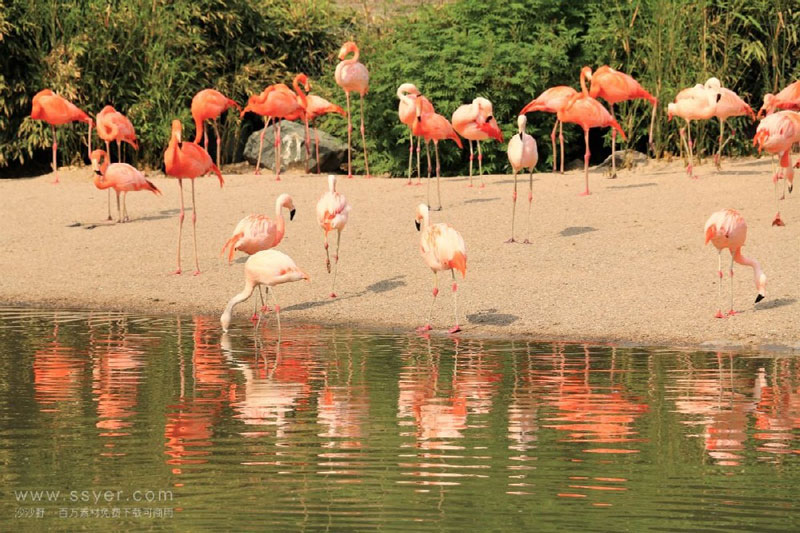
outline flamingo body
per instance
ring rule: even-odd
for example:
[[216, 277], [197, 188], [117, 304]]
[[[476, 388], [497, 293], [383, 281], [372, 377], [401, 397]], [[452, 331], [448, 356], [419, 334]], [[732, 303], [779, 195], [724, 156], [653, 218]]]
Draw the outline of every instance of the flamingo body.
[[[527, 120], [525, 114], [518, 115], [518, 134], [511, 137], [508, 144], [507, 151], [508, 159], [513, 171], [514, 179], [514, 190], [512, 196], [512, 222], [511, 237], [507, 242], [515, 242], [514, 235], [515, 209], [517, 197], [517, 175], [519, 171], [526, 168], [530, 170], [529, 181], [529, 192], [528, 199], [529, 203], [528, 218], [528, 233], [529, 229], [530, 212], [532, 201], [532, 173], [538, 161], [538, 151], [536, 142], [532, 136], [528, 135], [525, 131]], [[529, 238], [526, 236], [524, 243], [530, 243]]]
[[138, 144], [134, 127], [129, 119], [123, 114], [115, 110], [113, 106], [107, 104], [96, 117], [97, 131], [100, 138], [108, 143], [113, 141], [122, 142], [126, 142], [132, 146], [135, 150], [138, 150]]
[[295, 209], [291, 196], [284, 193], [276, 199], [274, 220], [262, 214], [252, 214], [242, 219], [235, 228], [232, 236], [223, 247], [222, 254], [229, 248], [228, 261], [232, 261], [235, 251], [240, 251], [249, 255], [275, 247], [282, 241], [285, 233], [285, 221], [282, 215], [282, 207], [290, 210], [290, 219], [294, 219]]
[[480, 141], [492, 138], [503, 142], [502, 134], [493, 115], [493, 107], [490, 101], [482, 97], [474, 98], [473, 103], [459, 106], [454, 112], [451, 118], [453, 126], [457, 133], [467, 139], [470, 147], [469, 187], [472, 187], [472, 163], [474, 156], [471, 141], [475, 140], [478, 147], [479, 174], [481, 181], [481, 187], [485, 186], [482, 176], [482, 157]]
[[777, 109], [792, 110], [800, 110], [800, 80], [792, 83], [776, 94], [767, 93], [764, 97], [764, 102], [758, 114], [758, 118], [762, 117], [773, 112]]
[[[577, 94], [576, 90], [568, 86], [558, 86], [547, 89], [537, 97], [526, 105], [519, 113], [521, 115], [532, 112], [541, 111], [557, 114], [568, 103], [571, 98]], [[557, 117], [550, 135], [552, 147], [553, 167], [553, 174], [557, 169], [557, 157], [555, 139], [557, 127], [559, 130], [559, 136], [561, 152], [561, 173], [564, 174], [564, 149], [563, 126], [561, 126], [561, 122]]]
[[[129, 220], [125, 203], [127, 192], [146, 190], [150, 191], [157, 195], [161, 195], [161, 191], [137, 169], [129, 164], [121, 163], [109, 164], [107, 152], [100, 150], [94, 150], [90, 156], [95, 174], [94, 185], [99, 189], [114, 189], [117, 196], [118, 222]], [[122, 195], [124, 209], [120, 212], [120, 192]]]
[[336, 250], [334, 255], [335, 265], [334, 274], [330, 296], [336, 298], [335, 289], [335, 281], [338, 270], [339, 249], [341, 233], [347, 224], [351, 208], [344, 195], [336, 191], [336, 175], [328, 175], [328, 181], [329, 189], [321, 196], [316, 205], [316, 212], [317, 220], [324, 233], [324, 245], [326, 252], [326, 267], [329, 273], [331, 272], [331, 264], [329, 252], [328, 236], [329, 232], [336, 230], [337, 234]]
[[[766, 116], [759, 124], [755, 135], [753, 144], [758, 146], [759, 152], [764, 151], [779, 156], [779, 170], [773, 174], [773, 182], [777, 200], [777, 180], [782, 177], [786, 179], [790, 194], [793, 188], [793, 166], [791, 160], [791, 149], [794, 144], [800, 141], [800, 113], [792, 111], [779, 111]], [[773, 220], [772, 224], [779, 226], [785, 225], [778, 212]]]

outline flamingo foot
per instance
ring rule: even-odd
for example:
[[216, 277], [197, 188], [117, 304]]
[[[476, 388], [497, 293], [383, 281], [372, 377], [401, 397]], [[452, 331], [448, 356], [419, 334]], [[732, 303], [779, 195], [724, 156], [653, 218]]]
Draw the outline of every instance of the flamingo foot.
[[527, 238], [522, 241], [523, 244], [532, 244], [532, 242], [528, 239]]
[[55, 180], [50, 183], [55, 185], [60, 183], [59, 179], [58, 178], [57, 176]]
[[457, 323], [456, 325], [449, 329], [448, 332], [450, 334], [454, 334], [461, 331], [461, 329]]
[[586, 190], [580, 193], [579, 192], [579, 196], [589, 196], [591, 194], [589, 190], [587, 188]]
[[254, 172], [254, 175], [260, 175], [261, 173], [260, 169], [256, 169]]
[[780, 213], [777, 213], [773, 221], [772, 222], [772, 226], [785, 226], [785, 224], [780, 217]]
[[614, 174], [610, 175], [608, 179], [617, 179], [617, 177], [618, 177], [616, 173], [612, 173]]
[[371, 179], [372, 177], [372, 176], [368, 174], [364, 176], [366, 180], [367, 179]]
[[265, 305], [260, 308], [262, 313], [267, 313], [271, 312], [271, 308], [269, 306]]
[[252, 316], [251, 315], [250, 320], [252, 323], [256, 323], [258, 320], [258, 315], [254, 312]]
[[114, 219], [109, 215], [106, 220], [108, 221], [112, 221]]
[[175, 275], [180, 275], [182, 272], [183, 271], [179, 268], [172, 273]]
[[717, 311], [717, 313], [713, 316], [716, 318], [720, 319], [725, 317], [721, 311], [721, 309]]
[[412, 186], [413, 184], [411, 180], [410, 180], [408, 181], [407, 181], [405, 185], [408, 186]]
[[482, 183], [480, 186], [481, 190], [482, 189], [486, 187], [485, 183]]
[[513, 243], [518, 242], [512, 236], [511, 238], [503, 242], [506, 243]]
[[328, 273], [330, 274], [331, 272], [331, 264], [330, 260], [327, 260], [326, 263], [326, 268]]
[[422, 185], [421, 181], [419, 181], [414, 184], [416, 186], [420, 186]]
[[282, 181], [280, 177], [278, 175], [275, 180], [276, 181]]
[[429, 331], [433, 329], [431, 325], [430, 324], [426, 324], [426, 325], [416, 328], [416, 331], [420, 333], [426, 332]]
[[193, 276], [197, 276], [201, 274], [201, 271], [197, 270], [193, 273]]
[[471, 184], [467, 184], [466, 187], [469, 188], [473, 188], [473, 184], [469, 183]]
[[333, 292], [330, 293], [330, 298], [335, 298], [338, 296]]
[[719, 155], [720, 154], [715, 154], [714, 159], [714, 163], [717, 169], [717, 170], [721, 170], [721, 161]]
[[436, 208], [430, 208], [430, 210], [435, 211], [440, 211], [442, 210], [442, 206], [440, 205]]
[[352, 174], [348, 174], [347, 177], [349, 179], [353, 179], [353, 175]]
[[733, 309], [731, 309], [726, 313], [728, 317], [737, 315], [738, 313]]

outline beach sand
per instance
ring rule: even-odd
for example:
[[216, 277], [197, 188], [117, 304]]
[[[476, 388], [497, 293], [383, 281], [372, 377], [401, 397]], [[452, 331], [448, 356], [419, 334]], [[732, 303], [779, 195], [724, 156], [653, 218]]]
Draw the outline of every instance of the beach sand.
[[[721, 173], [708, 163], [696, 167], [699, 180], [688, 180], [680, 161], [656, 162], [631, 170], [622, 170], [614, 181], [598, 169], [590, 173], [592, 196], [578, 197], [583, 185], [583, 171], [534, 174], [530, 245], [503, 243], [510, 235], [512, 175], [488, 175], [486, 188], [466, 188], [466, 177], [442, 179], [443, 211], [432, 213], [432, 222], [447, 221], [462, 233], [468, 248], [467, 278], [459, 281], [459, 311], [464, 335], [520, 337], [536, 340], [560, 340], [713, 347], [799, 349], [797, 268], [800, 262], [800, 191], [780, 203], [786, 227], [771, 227], [775, 209], [769, 157], [758, 159], [725, 160]], [[227, 300], [243, 288], [243, 254], [229, 266], [219, 253], [239, 219], [250, 213], [274, 214], [275, 197], [284, 191], [292, 195], [297, 210], [279, 246], [313, 279], [277, 287], [283, 321], [378, 327], [410, 331], [425, 323], [434, 278], [419, 254], [414, 219], [415, 207], [426, 198], [426, 186], [405, 186], [405, 179], [339, 179], [339, 189], [354, 207], [342, 239], [336, 300], [329, 297], [331, 277], [326, 271], [322, 232], [315, 219], [315, 203], [326, 188], [326, 176], [290, 173], [277, 183], [271, 174], [227, 174], [224, 189], [211, 177], [197, 179], [198, 245], [202, 275], [193, 277], [191, 211], [187, 213], [182, 242], [183, 275], [173, 275], [178, 227], [178, 181], [155, 173], [149, 177], [164, 193], [161, 197], [143, 191], [127, 195], [131, 223], [106, 223], [106, 193], [92, 186], [90, 167], [61, 169], [61, 184], [52, 185], [52, 174], [31, 179], [0, 180], [3, 220], [0, 236], [0, 301], [7, 304], [62, 308], [89, 308], [152, 314], [220, 314]], [[729, 253], [723, 253], [723, 303], [717, 304], [717, 253], [711, 244], [703, 245], [703, 225], [711, 213], [727, 206], [739, 210], [748, 222], [748, 240], [743, 253], [759, 260], [768, 277], [767, 298], [756, 306], [752, 269], [736, 264], [734, 280], [735, 318], [714, 319], [719, 304], [727, 310]], [[454, 323], [449, 273], [440, 276], [440, 292], [433, 319], [434, 332], [444, 332]], [[517, 210], [517, 239], [524, 239], [528, 183], [526, 175], [520, 177]], [[248, 328], [252, 299], [235, 308], [233, 329]], [[184, 180], [186, 204], [191, 207], [190, 183]]]

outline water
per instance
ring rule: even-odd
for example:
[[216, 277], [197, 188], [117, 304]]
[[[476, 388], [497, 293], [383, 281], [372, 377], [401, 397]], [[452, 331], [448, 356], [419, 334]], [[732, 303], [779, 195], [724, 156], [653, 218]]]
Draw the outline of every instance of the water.
[[240, 530], [561, 531], [798, 530], [797, 500], [800, 411], [800, 362], [774, 354], [742, 354], [464, 339], [294, 326], [285, 319], [280, 346], [270, 326], [256, 337], [246, 321], [236, 322], [230, 337], [222, 336], [216, 317], [146, 317], [117, 314], [0, 308], [0, 477], [0, 529], [8, 531], [55, 529], [123, 529]]

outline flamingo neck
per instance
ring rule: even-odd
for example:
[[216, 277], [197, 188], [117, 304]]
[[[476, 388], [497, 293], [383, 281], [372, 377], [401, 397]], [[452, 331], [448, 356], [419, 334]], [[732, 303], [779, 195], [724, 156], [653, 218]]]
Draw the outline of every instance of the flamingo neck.
[[580, 82], [582, 94], [585, 96], [588, 96], [588, 90], [586, 85], [585, 76], [586, 76], [584, 71], [582, 70], [580, 74]]
[[754, 273], [754, 277], [757, 287], [760, 279], [763, 273], [760, 263], [756, 260], [745, 256], [741, 253], [741, 249], [738, 249], [733, 259], [738, 263], [753, 268]]
[[300, 101], [301, 106], [305, 109], [307, 108], [308, 104], [307, 94], [303, 92], [297, 79], [295, 78], [293, 82], [293, 86], [294, 90], [298, 97]]
[[415, 104], [418, 99], [415, 94], [415, 98], [411, 98], [405, 91], [398, 88], [396, 95], [403, 103], [411, 108], [415, 108]]
[[234, 306], [248, 299], [251, 295], [256, 285], [248, 279], [243, 291], [237, 294], [229, 300], [222, 315], [220, 320], [224, 331], [227, 331], [229, 326], [232, 312]]

